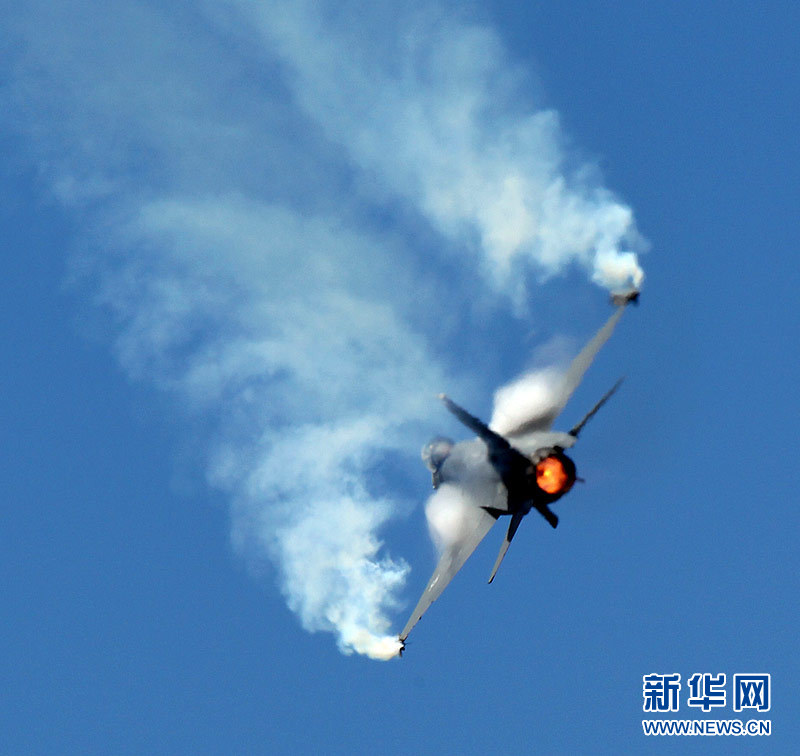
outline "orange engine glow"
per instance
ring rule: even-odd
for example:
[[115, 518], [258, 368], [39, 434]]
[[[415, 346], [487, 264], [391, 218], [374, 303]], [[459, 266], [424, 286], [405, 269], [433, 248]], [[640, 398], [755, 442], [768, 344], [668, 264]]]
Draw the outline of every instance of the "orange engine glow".
[[564, 461], [559, 456], [549, 456], [539, 462], [536, 467], [536, 478], [538, 487], [549, 494], [560, 494], [564, 493], [570, 489], [574, 482], [574, 471], [568, 471], [565, 467]]

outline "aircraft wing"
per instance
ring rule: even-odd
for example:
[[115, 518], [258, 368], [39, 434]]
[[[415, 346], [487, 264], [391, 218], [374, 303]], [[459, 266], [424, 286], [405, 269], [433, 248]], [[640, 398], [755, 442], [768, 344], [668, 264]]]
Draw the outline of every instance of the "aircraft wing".
[[598, 353], [611, 336], [628, 302], [633, 300], [629, 298], [623, 301], [617, 306], [616, 310], [606, 322], [573, 360], [565, 374], [558, 390], [556, 399], [553, 403], [543, 414], [529, 418], [522, 423], [503, 434], [515, 447], [520, 448], [518, 441], [529, 435], [539, 432], [549, 431], [553, 423], [581, 382], [584, 375]]
[[[445, 528], [450, 531], [450, 539], [444, 542], [440, 559], [419, 601], [399, 637], [404, 642], [410, 632], [430, 606], [441, 594], [497, 520], [498, 515], [490, 513], [477, 502], [467, 488], [457, 483], [443, 483], [431, 498], [429, 508], [441, 505]], [[505, 488], [501, 494], [505, 497]], [[482, 502], [489, 505], [494, 502]]]

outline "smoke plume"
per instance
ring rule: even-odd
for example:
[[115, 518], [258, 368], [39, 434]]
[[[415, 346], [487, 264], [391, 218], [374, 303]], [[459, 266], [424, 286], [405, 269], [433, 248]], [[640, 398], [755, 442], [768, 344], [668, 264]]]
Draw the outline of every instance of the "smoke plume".
[[[594, 281], [608, 289], [641, 284], [644, 276], [635, 253], [646, 245], [635, 227], [632, 211], [601, 185], [590, 165], [569, 169], [557, 112], [548, 109], [526, 110], [518, 104], [530, 99], [520, 92], [526, 75], [511, 65], [495, 32], [483, 26], [460, 21], [431, 4], [414, 4], [402, 14], [395, 7], [354, 15], [330, 13], [333, 4], [321, 3], [330, 12], [320, 13], [320, 2], [290, 0], [265, 7], [235, 2], [254, 18], [271, 49], [277, 49], [290, 72], [298, 104], [364, 171], [378, 176], [383, 187], [408, 199], [442, 235], [481, 252], [483, 269], [492, 283], [505, 291], [513, 286], [513, 275], [531, 264], [542, 278], [557, 274], [576, 262], [586, 267]], [[388, 46], [381, 29], [394, 28]]]
[[[333, 633], [342, 651], [389, 659], [400, 647], [391, 630], [409, 565], [387, 552], [380, 538], [390, 518], [420, 496], [420, 488], [380, 485], [372, 473], [390, 460], [413, 458], [430, 428], [431, 396], [464, 379], [430, 344], [453, 307], [466, 306], [467, 294], [453, 289], [439, 266], [451, 260], [484, 273], [488, 296], [517, 299], [528, 282], [556, 275], [576, 263], [604, 287], [642, 281], [636, 254], [643, 246], [630, 209], [603, 187], [591, 166], [570, 167], [555, 111], [539, 107], [493, 31], [428, 3], [303, 2], [179, 4], [169, 11], [131, 0], [61, 4], [34, 0], [9, 9], [2, 34], [14, 65], [0, 93], [0, 120], [21, 139], [23, 153], [76, 226], [73, 277], [114, 326], [114, 351], [128, 375], [161, 388], [204, 434], [208, 480], [231, 500], [233, 544], [249, 561], [273, 563], [287, 604], [307, 630]], [[498, 429], [546, 395], [510, 387], [497, 402], [495, 421]], [[417, 247], [421, 228], [436, 239], [435, 252]]]

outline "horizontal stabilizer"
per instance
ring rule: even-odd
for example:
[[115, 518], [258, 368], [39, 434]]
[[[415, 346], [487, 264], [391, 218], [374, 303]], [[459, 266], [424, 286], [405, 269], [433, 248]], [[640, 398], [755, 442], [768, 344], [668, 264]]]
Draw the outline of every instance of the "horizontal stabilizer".
[[537, 510], [551, 526], [554, 529], [558, 526], [559, 520], [558, 516], [550, 510], [548, 506], [543, 505], [536, 508]]
[[492, 583], [501, 563], [518, 528], [523, 516], [522, 514], [516, 513], [512, 518], [505, 538], [495, 563], [488, 582]]
[[577, 438], [580, 432], [585, 425], [599, 410], [611, 397], [618, 389], [624, 379], [624, 377], [618, 380], [615, 384], [574, 427], [569, 431], [569, 435]]

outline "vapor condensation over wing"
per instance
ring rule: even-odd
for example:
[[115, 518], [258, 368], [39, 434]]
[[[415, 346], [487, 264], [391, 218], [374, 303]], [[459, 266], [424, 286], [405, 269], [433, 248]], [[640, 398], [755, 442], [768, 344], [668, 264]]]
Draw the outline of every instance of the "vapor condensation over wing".
[[527, 374], [500, 388], [495, 394], [492, 429], [510, 438], [517, 438], [533, 432], [549, 430], [564, 408], [597, 354], [610, 337], [625, 308], [621, 305], [574, 359], [563, 375], [552, 369], [548, 369]]

